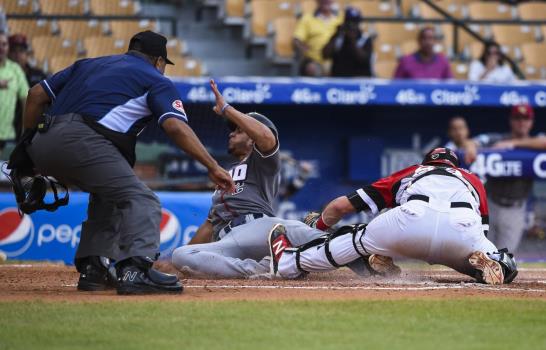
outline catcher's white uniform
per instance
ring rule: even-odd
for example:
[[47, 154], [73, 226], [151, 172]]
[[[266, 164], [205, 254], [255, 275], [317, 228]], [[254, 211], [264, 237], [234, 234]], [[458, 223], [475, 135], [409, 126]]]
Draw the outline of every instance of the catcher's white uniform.
[[303, 271], [310, 272], [331, 270], [349, 263], [363, 256], [374, 254], [392, 257], [404, 257], [418, 259], [434, 264], [443, 264], [468, 275], [475, 276], [475, 270], [467, 260], [473, 252], [495, 253], [498, 249], [486, 237], [488, 229], [488, 212], [486, 195], [483, 185], [475, 175], [462, 168], [429, 165], [414, 165], [360, 189], [348, 197], [357, 210], [368, 210], [375, 214], [385, 208], [394, 208], [373, 219], [367, 226], [361, 225], [351, 233], [336, 236], [325, 244], [299, 251], [295, 254], [282, 254], [278, 264], [278, 275], [287, 278], [298, 277]]

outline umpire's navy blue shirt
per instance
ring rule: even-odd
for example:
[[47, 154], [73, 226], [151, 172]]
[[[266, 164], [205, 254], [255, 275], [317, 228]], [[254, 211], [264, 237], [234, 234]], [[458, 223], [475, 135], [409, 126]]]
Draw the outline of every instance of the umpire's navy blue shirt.
[[187, 123], [187, 117], [177, 90], [173, 83], [142, 57], [134, 53], [78, 60], [71, 66], [40, 82], [42, 86], [52, 100], [52, 104], [48, 114], [53, 115], [61, 115], [69, 113], [76, 113], [92, 119], [109, 130], [132, 136], [136, 136], [150, 120], [155, 119], [160, 126], [167, 118], [177, 118]]

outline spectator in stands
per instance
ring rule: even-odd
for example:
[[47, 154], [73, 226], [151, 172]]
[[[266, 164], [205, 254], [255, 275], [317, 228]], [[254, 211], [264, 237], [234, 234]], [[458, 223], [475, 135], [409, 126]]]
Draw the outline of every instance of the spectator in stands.
[[342, 18], [334, 6], [333, 0], [317, 0], [317, 10], [312, 14], [305, 14], [297, 23], [294, 34], [294, 45], [299, 58], [301, 58], [300, 69], [300, 74], [307, 76], [322, 76], [326, 74], [328, 62], [322, 57], [322, 50], [335, 32], [337, 27], [342, 23]]
[[[506, 247], [511, 251], [515, 251], [519, 245], [525, 226], [526, 203], [533, 186], [533, 180], [528, 178], [502, 177], [487, 177], [486, 188], [488, 196], [490, 229], [489, 234], [490, 239], [500, 248]], [[501, 149], [525, 148], [546, 151], [546, 137], [541, 135], [534, 137], [530, 136], [534, 120], [534, 110], [527, 104], [522, 104], [513, 107], [510, 116], [510, 133], [504, 134], [487, 134], [481, 135], [465, 146], [465, 152], [468, 152], [472, 160], [476, 158], [477, 148], [482, 147]]]
[[[46, 74], [41, 70], [29, 64], [29, 49], [26, 36], [22, 34], [14, 34], [9, 37], [9, 49], [8, 58], [13, 61], [19, 64], [25, 74], [28, 85], [33, 86], [46, 78]], [[16, 113], [14, 119], [13, 125], [16, 131], [16, 141], [20, 134], [19, 130], [22, 130], [22, 111], [23, 107], [21, 104], [17, 104]]]
[[12, 125], [14, 120], [16, 105], [18, 101], [24, 105], [29, 87], [25, 77], [24, 73], [18, 64], [8, 59], [9, 42], [7, 34], [0, 32], [0, 151], [2, 151], [7, 141], [15, 139], [16, 133]]
[[344, 77], [351, 77], [356, 76], [371, 77], [371, 58], [373, 51], [372, 39], [368, 34], [361, 31], [359, 25], [363, 18], [359, 10], [352, 7], [346, 7], [344, 23], [337, 28], [336, 33], [332, 36], [322, 52], [324, 58], [333, 60], [331, 72], [331, 76]]
[[484, 46], [483, 52], [479, 60], [474, 60], [470, 65], [469, 70], [468, 79], [472, 81], [480, 81], [496, 83], [508, 83], [513, 82], [516, 78], [509, 65], [506, 64], [499, 45], [494, 42], [487, 42]]
[[427, 26], [420, 30], [417, 39], [419, 48], [417, 52], [403, 57], [400, 61], [396, 69], [394, 77], [400, 79], [446, 79], [453, 78], [449, 62], [443, 54], [438, 54], [434, 52], [434, 47], [437, 41], [434, 29]]

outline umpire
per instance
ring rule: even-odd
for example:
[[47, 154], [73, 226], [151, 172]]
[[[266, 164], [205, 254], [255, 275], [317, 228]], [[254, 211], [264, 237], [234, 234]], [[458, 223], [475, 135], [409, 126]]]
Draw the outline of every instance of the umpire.
[[[38, 171], [90, 193], [87, 219], [82, 225], [81, 240], [76, 253], [75, 264], [80, 276], [77, 289], [89, 291], [103, 290], [112, 286], [108, 271], [109, 259], [116, 260], [117, 294], [180, 293], [183, 288], [176, 276], [161, 273], [151, 267], [159, 254], [161, 206], [157, 196], [136, 177], [134, 170], [136, 137], [150, 121], [157, 123], [178, 146], [208, 169], [210, 179], [222, 189], [233, 189], [233, 183], [229, 175], [209, 154], [187, 123], [187, 117], [178, 93], [172, 82], [163, 75], [166, 64], [173, 64], [167, 57], [166, 38], [149, 30], [133, 35], [126, 54], [79, 60], [69, 67], [32, 87], [29, 92], [24, 117], [24, 128], [39, 128], [27, 149], [28, 153]], [[48, 116], [42, 114], [49, 104]]]

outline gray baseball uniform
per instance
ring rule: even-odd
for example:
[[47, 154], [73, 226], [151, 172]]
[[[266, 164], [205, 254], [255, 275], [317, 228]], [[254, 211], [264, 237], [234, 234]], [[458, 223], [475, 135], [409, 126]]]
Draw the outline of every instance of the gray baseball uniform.
[[229, 193], [219, 190], [215, 191], [212, 198], [212, 205], [207, 219], [212, 223], [215, 240], [221, 238], [226, 234], [225, 229], [228, 225], [236, 226], [247, 220], [242, 216], [250, 214], [266, 216], [274, 216], [273, 212], [272, 203], [278, 192], [280, 180], [280, 160], [278, 146], [270, 155], [263, 155], [255, 147], [250, 155], [243, 160], [231, 166], [229, 172], [235, 184], [236, 189], [233, 193]]
[[[499, 248], [507, 248], [513, 253], [518, 247], [524, 232], [525, 222], [526, 202], [532, 190], [533, 184], [533, 179], [527, 178], [504, 178], [488, 178], [485, 184], [488, 196], [489, 208], [490, 228], [488, 236], [491, 241]], [[511, 134], [501, 134], [492, 133], [480, 135], [477, 139], [481, 147], [489, 147], [499, 141], [511, 139]]]
[[190, 270], [193, 274], [224, 278], [244, 278], [269, 272], [269, 261], [263, 258], [269, 257], [268, 236], [269, 232], [275, 224], [281, 221], [287, 226], [291, 228], [291, 242], [303, 244], [321, 236], [324, 232], [317, 230], [311, 230], [301, 222], [277, 219], [273, 217], [273, 202], [278, 192], [280, 180], [280, 161], [278, 143], [276, 148], [270, 155], [261, 154], [255, 147], [247, 158], [231, 167], [230, 173], [236, 185], [236, 190], [232, 193], [228, 193], [217, 190], [213, 195], [211, 208], [208, 219], [213, 224], [213, 238], [216, 242], [210, 243], [184, 246], [176, 249], [172, 255], [172, 262], [175, 267], [181, 270]]

